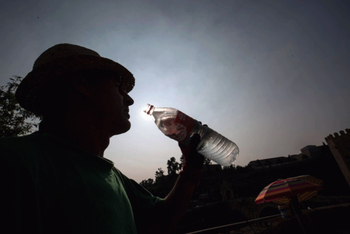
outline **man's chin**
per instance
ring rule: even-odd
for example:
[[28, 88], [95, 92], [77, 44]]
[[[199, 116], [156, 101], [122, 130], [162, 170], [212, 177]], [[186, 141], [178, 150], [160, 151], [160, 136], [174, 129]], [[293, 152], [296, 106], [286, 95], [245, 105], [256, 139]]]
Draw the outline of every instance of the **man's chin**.
[[131, 126], [131, 124], [128, 120], [128, 122], [123, 125], [124, 126], [119, 126], [118, 129], [114, 129], [116, 130], [112, 132], [112, 136], [121, 134], [125, 133], [130, 130]]

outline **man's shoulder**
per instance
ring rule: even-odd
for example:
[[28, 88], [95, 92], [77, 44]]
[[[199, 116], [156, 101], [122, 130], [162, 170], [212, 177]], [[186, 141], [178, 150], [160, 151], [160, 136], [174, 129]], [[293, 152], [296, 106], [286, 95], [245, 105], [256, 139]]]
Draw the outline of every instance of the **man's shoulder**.
[[2, 159], [8, 157], [19, 160], [20, 158], [25, 159], [30, 161], [35, 159], [36, 158], [37, 158], [40, 153], [42, 147], [40, 146], [47, 144], [45, 138], [40, 134], [35, 134], [35, 133], [30, 135], [17, 137], [10, 137], [0, 138], [0, 155]]
[[27, 136], [9, 137], [4, 137], [0, 138], [0, 148], [12, 148], [17, 149], [22, 146], [26, 145], [30, 146], [36, 143], [40, 143], [41, 140], [42, 142], [42, 136], [39, 134], [33, 133], [35, 134], [25, 135]]
[[16, 165], [35, 174], [42, 173], [46, 176], [49, 176], [48, 171], [49, 171], [63, 165], [65, 161], [60, 160], [61, 156], [62, 151], [59, 147], [54, 138], [49, 135], [39, 133], [35, 133], [30, 135], [17, 137], [0, 138], [0, 160], [3, 164], [9, 166], [7, 167], [12, 168]]

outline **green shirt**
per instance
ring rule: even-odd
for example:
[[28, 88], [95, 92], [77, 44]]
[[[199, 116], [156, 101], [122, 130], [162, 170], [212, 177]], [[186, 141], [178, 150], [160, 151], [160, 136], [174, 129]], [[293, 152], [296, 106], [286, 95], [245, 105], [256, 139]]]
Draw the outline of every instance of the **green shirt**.
[[103, 234], [112, 233], [124, 234], [135, 233], [141, 233], [154, 218], [158, 208], [164, 200], [154, 196], [134, 181], [129, 179], [113, 166], [113, 163], [75, 146], [71, 145], [52, 135], [43, 133], [35, 133], [28, 136], [11, 138], [0, 138], [0, 155], [2, 163], [1, 178], [2, 191], [1, 196], [1, 213], [6, 217], [1, 219], [4, 223], [0, 229], [4, 230], [9, 229], [11, 233], [99, 233]]

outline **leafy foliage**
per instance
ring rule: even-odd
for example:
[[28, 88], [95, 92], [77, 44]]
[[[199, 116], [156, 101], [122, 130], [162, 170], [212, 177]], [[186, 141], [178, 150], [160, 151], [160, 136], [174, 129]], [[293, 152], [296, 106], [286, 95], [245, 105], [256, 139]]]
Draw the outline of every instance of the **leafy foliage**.
[[[182, 168], [185, 161], [184, 160], [183, 154], [180, 158], [179, 169], [180, 171], [181, 169]], [[202, 164], [207, 165], [211, 165], [212, 163], [211, 159], [209, 159], [205, 157], [204, 158], [204, 163]]]
[[163, 168], [158, 168], [158, 169], [155, 173], [155, 175], [156, 181], [161, 180], [164, 176], [164, 170], [161, 169]]
[[140, 183], [141, 186], [145, 187], [152, 186], [154, 182], [155, 181], [151, 178], [147, 179], [149, 180], [142, 180]]
[[171, 157], [167, 162], [168, 175], [176, 175], [177, 173], [181, 168], [180, 164], [176, 161], [175, 157]]
[[15, 93], [18, 86], [22, 79], [22, 78], [18, 76], [14, 76], [6, 85], [0, 87], [0, 137], [8, 137], [25, 135], [34, 131], [37, 129], [40, 117], [31, 112], [24, 109], [19, 105], [15, 97]]
[[204, 165], [211, 165], [212, 163], [210, 159], [208, 158], [204, 158]]

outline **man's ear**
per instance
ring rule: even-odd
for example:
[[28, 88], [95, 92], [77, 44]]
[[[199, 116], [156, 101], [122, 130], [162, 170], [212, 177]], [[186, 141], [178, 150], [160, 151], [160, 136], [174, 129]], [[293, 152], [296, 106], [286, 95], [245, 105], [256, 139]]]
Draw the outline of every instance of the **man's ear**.
[[78, 76], [73, 78], [73, 86], [74, 90], [76, 90], [80, 95], [87, 96], [91, 93], [91, 85], [86, 78], [81, 76]]

